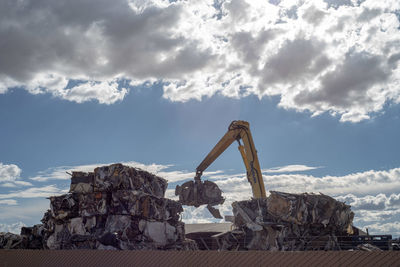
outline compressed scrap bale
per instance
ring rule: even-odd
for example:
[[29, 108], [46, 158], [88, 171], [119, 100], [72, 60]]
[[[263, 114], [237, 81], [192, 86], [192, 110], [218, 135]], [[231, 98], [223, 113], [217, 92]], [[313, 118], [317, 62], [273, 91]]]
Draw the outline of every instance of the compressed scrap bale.
[[235, 219], [234, 220], [237, 227], [245, 226], [254, 231], [258, 231], [262, 230], [262, 226], [254, 222], [270, 221], [275, 218], [271, 217], [267, 210], [267, 199], [252, 199], [254, 200], [249, 200], [237, 202], [232, 202], [233, 211]]
[[294, 194], [272, 191], [268, 199], [268, 213], [278, 218], [282, 221], [293, 223], [300, 225], [309, 224], [319, 224], [325, 227], [332, 225], [337, 229], [339, 229], [344, 232], [351, 230], [352, 221], [354, 217], [354, 213], [350, 210], [350, 206], [342, 202], [337, 201], [331, 197], [321, 194], [318, 195], [314, 194]]
[[43, 224], [38, 224], [31, 227], [22, 227], [21, 230], [21, 236], [25, 236], [27, 240], [27, 249], [43, 249], [43, 237], [45, 229]]
[[168, 223], [169, 222], [150, 221], [141, 220], [139, 223], [139, 228], [144, 235], [145, 236], [152, 242], [153, 242], [155, 246], [164, 246], [171, 243], [175, 243], [177, 240], [178, 235], [176, 227], [173, 226]]
[[74, 172], [76, 171], [72, 172], [72, 173], [70, 189], [69, 193], [92, 193], [93, 191], [94, 177], [94, 173], [92, 172], [87, 173], [83, 172]]
[[151, 174], [145, 171], [131, 167], [125, 166], [121, 164], [112, 164], [114, 165], [99, 167], [94, 170], [94, 191], [100, 191], [133, 190], [139, 190], [145, 193], [153, 195], [159, 197], [163, 197], [165, 193], [167, 186], [167, 181], [160, 177]]
[[167, 221], [169, 220], [178, 221], [179, 219], [179, 215], [183, 210], [181, 205], [179, 202], [164, 198], [160, 198], [135, 190], [120, 190], [118, 191], [112, 192], [112, 197], [111, 208], [113, 214], [128, 214], [133, 216], [137, 216], [146, 219], [163, 220]]
[[[126, 250], [127, 249], [134, 249], [134, 244], [139, 243], [144, 240], [139, 229], [139, 221], [136, 219], [132, 219], [132, 217], [128, 215], [111, 215], [108, 216], [104, 231], [105, 233], [100, 240], [104, 245], [113, 245], [120, 249]], [[104, 241], [108, 236], [108, 240], [112, 240], [112, 242], [108, 241], [110, 243], [104, 243]], [[114, 235], [115, 239], [113, 238], [109, 239]]]
[[43, 224], [22, 228], [21, 235], [6, 234], [0, 233], [0, 248], [89, 249], [116, 250], [148, 250], [152, 249], [175, 250], [187, 250], [196, 249], [195, 241], [185, 239], [184, 224], [179, 221], [183, 206], [178, 202], [164, 197], [167, 186], [166, 180], [141, 170], [117, 164], [96, 168], [94, 172], [72, 172], [70, 193], [59, 196], [50, 197], [50, 209], [46, 212], [41, 220]]
[[90, 235], [86, 235], [82, 236], [78, 235], [75, 235], [71, 237], [70, 242], [68, 245], [64, 245], [63, 249], [97, 249], [99, 245], [99, 243], [96, 239], [96, 238]]
[[104, 246], [113, 246], [119, 249], [147, 249], [146, 248], [158, 249], [173, 245], [178, 241], [179, 241], [181, 245], [184, 240], [184, 228], [181, 222], [173, 225], [165, 221], [150, 221], [141, 219], [141, 220], [129, 215], [109, 215], [107, 221], [104, 235], [98, 239]]
[[96, 237], [87, 233], [84, 228], [82, 223], [81, 218], [75, 218], [67, 223], [61, 224], [55, 224], [55, 229], [53, 233], [47, 238], [46, 242], [46, 246], [50, 249], [93, 249], [97, 248], [97, 242]]
[[54, 219], [59, 220], [65, 220], [65, 219], [78, 216], [78, 210], [79, 208], [77, 199], [77, 195], [71, 194], [63, 194], [65, 195], [57, 196], [53, 196], [49, 198], [50, 200], [50, 205], [52, 216]]
[[28, 245], [28, 241], [26, 237], [27, 236], [23, 236], [7, 232], [8, 233], [0, 232], [0, 249], [26, 249]]
[[55, 224], [54, 227], [54, 232], [47, 238], [46, 242], [46, 246], [50, 249], [62, 249], [70, 243], [70, 240], [71, 236], [68, 230], [68, 228], [66, 224]]
[[[352, 222], [354, 215], [349, 206], [330, 197], [322, 194], [293, 194], [271, 191], [269, 197], [265, 199], [255, 199], [244, 201], [240, 201], [232, 203], [235, 225], [238, 230], [232, 231], [217, 237], [221, 249], [234, 249], [269, 250], [273, 251], [276, 250], [325, 250], [340, 249], [336, 235], [337, 236], [347, 235], [352, 233]], [[245, 240], [244, 245], [237, 240]]]
[[83, 218], [77, 217], [76, 218], [72, 218], [68, 224], [67, 224], [69, 232], [72, 234], [70, 235], [84, 235], [88, 234], [86, 230], [85, 226], [83, 222]]
[[83, 217], [82, 219], [86, 232], [91, 233], [89, 234], [101, 233], [101, 231], [100, 229], [104, 228], [107, 216], [91, 216], [89, 217]]
[[96, 193], [81, 194], [80, 193], [78, 197], [79, 215], [81, 216], [88, 217], [98, 215], [103, 215], [107, 214], [109, 205], [109, 196], [107, 193], [101, 192], [94, 192]]

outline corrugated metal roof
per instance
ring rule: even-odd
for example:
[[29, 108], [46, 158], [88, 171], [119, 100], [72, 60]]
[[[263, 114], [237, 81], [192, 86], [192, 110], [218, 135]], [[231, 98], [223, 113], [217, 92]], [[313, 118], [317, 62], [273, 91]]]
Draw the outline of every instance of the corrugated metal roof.
[[71, 250], [67, 251], [53, 250], [0, 250], [0, 266], [82, 266], [170, 266], [257, 266], [321, 266], [325, 267], [332, 266], [400, 266], [400, 251], [381, 251], [375, 252], [353, 251], [327, 251], [291, 252], [237, 251], [239, 252], [225, 251], [221, 252], [215, 251], [110, 251], [88, 250]]

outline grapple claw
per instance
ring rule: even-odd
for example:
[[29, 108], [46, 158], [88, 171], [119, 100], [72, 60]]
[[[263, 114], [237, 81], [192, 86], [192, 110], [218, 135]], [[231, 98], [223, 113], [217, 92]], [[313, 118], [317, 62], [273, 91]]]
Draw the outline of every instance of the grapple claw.
[[181, 185], [177, 185], [175, 191], [175, 195], [179, 196], [179, 202], [184, 205], [193, 206], [198, 207], [205, 204], [213, 209], [208, 208], [213, 216], [217, 218], [222, 217], [219, 215], [218, 217], [219, 211], [211, 206], [223, 204], [225, 200], [222, 196], [222, 192], [218, 186], [214, 182], [208, 181], [194, 180], [196, 181], [189, 181]]

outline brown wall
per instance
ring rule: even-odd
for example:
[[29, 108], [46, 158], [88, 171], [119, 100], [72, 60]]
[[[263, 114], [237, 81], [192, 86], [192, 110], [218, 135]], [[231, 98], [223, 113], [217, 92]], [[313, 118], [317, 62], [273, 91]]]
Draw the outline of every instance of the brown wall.
[[394, 251], [371, 252], [355, 251], [340, 251], [290, 252], [264, 252], [260, 251], [236, 252], [200, 251], [109, 251], [87, 250], [15, 250], [0, 250], [0, 266], [69, 266], [115, 266], [117, 267], [128, 266], [220, 266], [320, 266], [324, 267], [331, 266], [400, 266], [400, 252]]

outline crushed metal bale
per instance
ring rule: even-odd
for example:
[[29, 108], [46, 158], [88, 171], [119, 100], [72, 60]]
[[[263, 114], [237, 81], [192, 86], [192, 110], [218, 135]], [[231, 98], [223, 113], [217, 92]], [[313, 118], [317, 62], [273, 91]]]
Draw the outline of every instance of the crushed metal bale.
[[265, 199], [255, 199], [244, 201], [232, 202], [234, 217], [235, 230], [215, 236], [219, 245], [219, 250], [259, 250], [282, 251], [319, 250], [340, 250], [340, 246], [337, 237], [352, 234], [352, 223], [354, 215], [349, 206], [342, 202], [337, 201], [331, 197], [321, 194], [294, 194], [271, 191], [270, 196]]
[[167, 180], [139, 169], [118, 164], [107, 166], [99, 167], [88, 173], [80, 172], [72, 172], [70, 192], [64, 195], [50, 197], [50, 209], [44, 214], [41, 225], [36, 225], [32, 227], [23, 227], [20, 235], [0, 233], [0, 248], [11, 249], [23, 248], [36, 249], [90, 249], [113, 250], [148, 250], [152, 249], [175, 250], [189, 250], [198, 249], [195, 242], [185, 238], [184, 223], [180, 221], [180, 214], [183, 210], [182, 205], [178, 202], [164, 197], [167, 186]]

